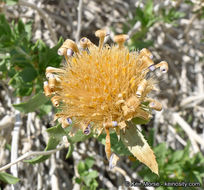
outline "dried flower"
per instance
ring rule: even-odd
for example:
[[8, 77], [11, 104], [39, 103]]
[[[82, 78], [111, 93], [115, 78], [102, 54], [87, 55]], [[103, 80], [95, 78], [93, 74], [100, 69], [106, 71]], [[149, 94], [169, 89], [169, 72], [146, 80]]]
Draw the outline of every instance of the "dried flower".
[[99, 46], [94, 45], [90, 40], [84, 37], [80, 40], [81, 52], [73, 40], [66, 40], [62, 46], [58, 50], [58, 55], [64, 55], [67, 63], [61, 69], [48, 67], [46, 71], [46, 75], [48, 79], [48, 83], [44, 82], [45, 96], [53, 95], [52, 100], [53, 105], [59, 108], [60, 112], [56, 114], [56, 118], [62, 123], [62, 127], [68, 127], [73, 120], [77, 123], [73, 127], [72, 134], [80, 128], [86, 136], [90, 131], [99, 134], [105, 130], [106, 136], [106, 144], [105, 149], [107, 158], [112, 160], [118, 156], [111, 156], [110, 134], [109, 133], [110, 129], [115, 131], [119, 137], [121, 131], [125, 132], [127, 128], [127, 122], [133, 118], [138, 117], [147, 120], [151, 117], [151, 109], [161, 110], [162, 106], [159, 102], [148, 97], [148, 95], [154, 88], [154, 79], [147, 77], [148, 73], [158, 68], [163, 72], [168, 71], [168, 64], [164, 61], [155, 65], [153, 61], [151, 52], [147, 49], [143, 49], [139, 52], [135, 51], [131, 52], [123, 45], [128, 38], [128, 35], [119, 35], [115, 36], [114, 41], [118, 44], [110, 46], [104, 43], [104, 39], [107, 34], [105, 30], [98, 30], [95, 34], [99, 39]]

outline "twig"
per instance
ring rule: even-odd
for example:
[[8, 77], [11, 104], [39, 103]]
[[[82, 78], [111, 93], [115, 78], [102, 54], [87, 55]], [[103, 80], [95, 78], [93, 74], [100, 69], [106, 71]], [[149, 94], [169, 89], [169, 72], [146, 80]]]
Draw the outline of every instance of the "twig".
[[199, 94], [204, 94], [204, 82], [203, 75], [202, 66], [201, 62], [199, 62], [197, 61], [195, 65], [195, 69], [196, 77], [197, 90]]
[[115, 190], [117, 189], [112, 183], [109, 179], [99, 173], [99, 179], [105, 184], [108, 189]]
[[52, 38], [53, 42], [56, 43], [57, 43], [58, 39], [57, 41], [57, 37], [56, 34], [51, 25], [51, 22], [50, 22], [48, 17], [45, 12], [46, 11], [44, 11], [39, 7], [34, 4], [23, 0], [19, 0], [19, 5], [26, 6], [31, 8], [37, 11], [38, 11], [39, 15], [43, 18], [44, 21], [47, 26]]
[[186, 62], [183, 61], [182, 64], [181, 77], [180, 78], [181, 90], [183, 93], [183, 98], [186, 97], [187, 89], [187, 84], [188, 80], [187, 75], [187, 69]]
[[62, 7], [64, 10], [66, 14], [68, 21], [68, 22], [70, 25], [71, 30], [70, 33], [74, 32], [73, 31], [73, 20], [69, 13], [69, 11], [67, 11], [68, 7], [65, 2], [65, 0], [61, 0], [63, 1], [60, 1], [60, 5], [62, 5]]
[[55, 155], [52, 155], [51, 158], [51, 166], [50, 170], [51, 180], [51, 186], [52, 190], [59, 190], [59, 182], [57, 177], [55, 173], [56, 169], [56, 166]]
[[184, 35], [185, 34], [188, 40], [188, 34], [190, 30], [195, 19], [199, 16], [200, 12], [198, 12], [198, 13], [193, 15], [193, 16], [190, 20], [188, 25], [187, 26], [184, 31]]
[[188, 145], [187, 144], [186, 141], [185, 141], [177, 134], [175, 129], [170, 125], [168, 125], [169, 130], [173, 133], [178, 141], [184, 146]]
[[126, 179], [124, 180], [131, 181], [131, 178], [127, 175], [126, 171], [119, 167], [115, 166], [113, 169], [114, 172], [118, 172]]
[[202, 93], [201, 95], [195, 96], [191, 96], [186, 98], [182, 101], [181, 102], [180, 106], [183, 107], [190, 107], [190, 104], [193, 108], [196, 104], [198, 104], [203, 101], [204, 101], [204, 96]]
[[4, 129], [5, 128], [9, 128], [13, 127], [14, 121], [14, 116], [6, 115], [0, 120], [0, 130]]
[[[62, 170], [60, 167], [60, 171], [59, 168], [57, 168], [59, 170], [58, 174], [59, 174], [59, 178], [63, 180], [63, 184], [64, 182], [66, 184], [66, 188], [69, 189], [73, 189], [72, 181], [70, 180], [72, 180], [69, 175], [69, 172], [67, 172], [66, 168], [62, 168]], [[60, 185], [62, 185], [61, 183]], [[67, 168], [70, 169], [68, 171], [71, 169]]]
[[75, 40], [77, 44], [78, 42], [80, 37], [81, 29], [82, 14], [83, 2], [83, 0], [79, 0], [78, 9], [78, 19], [77, 23], [78, 21], [77, 26], [77, 30]]
[[42, 174], [42, 164], [40, 164], [36, 167], [38, 167], [37, 178], [37, 190], [39, 190], [43, 189], [43, 185]]
[[[12, 162], [17, 159], [18, 155], [18, 148], [19, 136], [20, 130], [22, 123], [20, 111], [16, 110], [15, 113], [15, 123], [14, 128], [12, 132], [12, 136], [11, 151], [11, 162]], [[18, 177], [17, 165], [13, 165], [10, 169], [11, 173], [16, 177]], [[20, 103], [20, 99], [18, 97], [16, 101], [17, 104]]]
[[27, 157], [34, 156], [45, 155], [49, 155], [55, 153], [60, 150], [64, 148], [64, 144], [62, 144], [62, 145], [55, 149], [47, 151], [31, 151], [24, 154], [18, 158], [14, 161], [0, 168], [0, 172], [1, 172], [9, 168], [13, 165], [16, 164], [21, 161], [27, 158]]
[[49, 14], [49, 16], [55, 20], [57, 22], [66, 27], [69, 23], [68, 21], [67, 23], [67, 20], [63, 18], [63, 17], [53, 13], [50, 11], [46, 9], [47, 14]]
[[[99, 145], [99, 153], [100, 157], [104, 158], [102, 157], [104, 157], [103, 152], [103, 148], [104, 148], [102, 144], [100, 142]], [[100, 168], [100, 172], [104, 177], [104, 171], [103, 167], [99, 167]], [[105, 188], [105, 184], [102, 184], [102, 188]]]
[[[20, 111], [16, 110], [15, 111], [15, 122], [14, 127], [12, 133], [11, 151], [11, 162], [12, 162], [17, 159], [18, 155], [18, 151], [19, 139], [20, 129], [22, 124], [21, 115]], [[18, 177], [18, 170], [17, 165], [12, 165], [10, 169], [11, 174], [16, 177]], [[18, 184], [14, 184], [11, 186], [12, 190], [16, 190], [19, 189], [19, 185]], [[16, 104], [19, 104], [20, 102], [20, 98], [17, 98], [16, 100]]]
[[178, 123], [181, 128], [186, 132], [190, 139], [191, 138], [195, 140], [193, 141], [195, 141], [204, 147], [204, 140], [193, 130], [191, 128], [187, 122], [177, 113], [173, 113], [172, 115], [174, 120]]
[[129, 29], [128, 35], [130, 38], [138, 31], [141, 26], [141, 22], [136, 22], [135, 24], [131, 29], [130, 31]]
[[156, 146], [156, 137], [158, 133], [159, 120], [161, 116], [161, 112], [157, 112], [155, 113], [154, 126], [154, 130], [155, 128], [154, 135], [153, 146]]
[[178, 8], [182, 2], [184, 0], [178, 0], [175, 5], [175, 8]]
[[126, 161], [121, 161], [120, 163], [123, 168], [124, 168], [128, 175], [134, 177], [132, 178], [137, 179], [140, 177], [136, 174], [138, 173], [134, 170], [134, 171], [127, 165], [128, 164], [124, 162]]

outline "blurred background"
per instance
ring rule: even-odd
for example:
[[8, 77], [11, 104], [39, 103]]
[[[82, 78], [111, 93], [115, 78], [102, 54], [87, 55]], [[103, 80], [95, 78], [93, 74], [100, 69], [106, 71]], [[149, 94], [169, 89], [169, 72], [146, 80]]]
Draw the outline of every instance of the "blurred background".
[[[64, 61], [56, 52], [64, 40], [68, 38], [78, 42], [81, 37], [87, 37], [93, 42], [98, 44], [98, 40], [94, 34], [97, 29], [106, 28], [110, 34], [107, 43], [111, 44], [114, 34], [127, 33], [130, 37], [126, 44], [130, 50], [139, 50], [145, 47], [149, 49], [154, 55], [153, 59], [155, 63], [165, 60], [169, 63], [169, 70], [167, 74], [160, 76], [152, 72], [158, 80], [158, 90], [154, 95], [163, 105], [163, 111], [153, 113], [153, 117], [150, 122], [139, 126], [155, 153], [159, 167], [159, 176], [155, 175], [145, 166], [131, 157], [119, 146], [113, 146], [114, 151], [119, 153], [121, 158], [117, 168], [110, 170], [104, 153], [104, 137], [75, 140], [72, 146], [56, 151], [49, 158], [44, 156], [31, 161], [32, 164], [20, 161], [17, 166], [8, 167], [5, 171], [19, 179], [0, 173], [0, 189], [50, 189], [55, 190], [60, 189], [112, 189], [126, 189], [125, 181], [140, 182], [144, 181], [153, 182], [186, 182], [191, 183], [189, 189], [201, 189], [204, 181], [204, 58], [204, 0], [148, 0], [144, 1], [138, 0], [59, 0], [2, 0], [0, 4], [0, 168], [29, 151], [40, 151], [54, 149], [59, 143], [58, 138], [55, 145], [49, 144], [49, 137], [46, 130], [56, 125], [53, 121], [53, 116], [56, 111], [48, 100], [43, 94], [43, 81], [45, 81], [45, 70], [47, 66], [59, 67]], [[175, 187], [143, 187], [139, 185], [133, 189], [175, 189]]]

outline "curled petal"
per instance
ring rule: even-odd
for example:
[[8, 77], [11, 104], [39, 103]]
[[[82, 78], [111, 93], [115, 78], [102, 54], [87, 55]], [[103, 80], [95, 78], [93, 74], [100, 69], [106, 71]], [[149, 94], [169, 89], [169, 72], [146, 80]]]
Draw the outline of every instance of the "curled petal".
[[115, 41], [118, 45], [119, 49], [121, 49], [124, 45], [124, 44], [129, 38], [129, 36], [125, 34], [120, 34], [122, 35], [116, 35], [114, 38], [114, 43]]
[[88, 125], [83, 131], [83, 132], [85, 135], [89, 135], [91, 131], [91, 125], [89, 123]]
[[73, 50], [69, 48], [67, 50], [67, 56], [70, 57], [74, 54]]
[[152, 53], [148, 50], [149, 49], [143, 48], [140, 52], [139, 56], [142, 57], [142, 56], [146, 56], [150, 58], [151, 60], [153, 57]]
[[109, 168], [112, 169], [116, 166], [118, 161], [119, 161], [119, 157], [114, 153], [112, 153], [110, 157], [109, 164]]
[[141, 57], [142, 63], [145, 67], [145, 68], [149, 68], [154, 65], [154, 63], [151, 58], [145, 55], [144, 57], [143, 55], [142, 59]]
[[52, 104], [56, 107], [59, 107], [60, 96], [53, 96], [51, 99]]
[[144, 90], [145, 90], [147, 83], [147, 82], [144, 78], [139, 84], [137, 89], [136, 94], [138, 97], [141, 97]]
[[112, 126], [114, 127], [118, 126], [118, 125], [117, 121], [112, 121]]
[[47, 74], [49, 78], [50, 74], [55, 73], [62, 73], [66, 72], [62, 69], [57, 68], [53, 67], [50, 67], [50, 66], [46, 68], [46, 76], [47, 78]]
[[68, 118], [62, 117], [64, 118], [59, 118], [58, 120], [62, 125], [63, 128], [65, 128], [72, 124], [72, 120], [69, 118]]
[[150, 107], [150, 108], [154, 109], [158, 111], [161, 111], [162, 109], [162, 104], [159, 102], [155, 100], [152, 100], [149, 105]]
[[[79, 50], [75, 42], [69, 39], [67, 39], [60, 48], [65, 48], [67, 51], [67, 49], [71, 49], [76, 53], [80, 52], [79, 51]], [[66, 53], [66, 51], [65, 51], [63, 55], [67, 54]]]
[[48, 79], [49, 84], [49, 88], [53, 91], [56, 86], [56, 82], [57, 82], [55, 77], [52, 73], [49, 77], [49, 81]]
[[149, 70], [152, 71], [156, 70], [155, 69], [155, 65], [151, 65], [150, 67], [149, 65]]
[[44, 90], [45, 96], [51, 96], [52, 92], [51, 89], [50, 89], [47, 81], [45, 81], [43, 86]]
[[66, 51], [66, 48], [59, 48], [58, 51], [58, 55], [62, 56], [65, 55]]
[[99, 38], [99, 49], [101, 49], [103, 45], [105, 37], [107, 33], [107, 31], [102, 29], [101, 30], [97, 30], [95, 33], [95, 36]]
[[113, 121], [111, 122], [107, 122], [103, 124], [104, 127], [109, 128], [113, 128], [118, 126], [118, 125], [117, 121]]
[[95, 36], [99, 38], [105, 38], [105, 37], [107, 33], [108, 32], [104, 29], [99, 29], [101, 30], [97, 30], [95, 33]]
[[168, 63], [165, 61], [161, 61], [160, 63], [156, 64], [155, 68], [156, 66], [156, 68], [160, 68], [160, 70], [162, 73], [166, 73], [168, 70]]
[[119, 105], [125, 103], [125, 100], [118, 100], [116, 103], [116, 105]]
[[72, 119], [71, 118], [67, 118], [67, 122], [70, 124], [72, 124]]
[[81, 48], [85, 49], [90, 47], [91, 46], [95, 46], [88, 38], [84, 37], [80, 39], [80, 44]]

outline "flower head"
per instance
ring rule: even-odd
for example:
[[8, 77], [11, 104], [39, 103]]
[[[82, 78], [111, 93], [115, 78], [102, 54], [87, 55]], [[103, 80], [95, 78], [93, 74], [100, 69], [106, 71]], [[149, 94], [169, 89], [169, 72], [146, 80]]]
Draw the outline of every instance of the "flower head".
[[106, 154], [109, 160], [111, 156], [109, 128], [114, 129], [119, 136], [121, 130], [125, 130], [126, 126], [126, 121], [129, 121], [133, 118], [138, 117], [147, 120], [151, 117], [151, 109], [161, 110], [162, 106], [159, 102], [148, 97], [148, 95], [154, 88], [154, 79], [146, 77], [148, 73], [158, 68], [163, 72], [168, 71], [168, 64], [164, 61], [155, 65], [153, 61], [151, 52], [147, 49], [143, 49], [139, 52], [135, 51], [130, 52], [124, 45], [125, 41], [128, 39], [128, 35], [119, 35], [115, 36], [114, 40], [117, 44], [110, 46], [104, 43], [104, 39], [107, 34], [105, 30], [98, 30], [95, 34], [99, 39], [99, 46], [94, 45], [90, 40], [84, 37], [80, 41], [80, 48], [71, 40], [66, 40], [58, 51], [58, 55], [64, 55], [67, 63], [61, 69], [48, 67], [46, 73], [49, 82], [44, 84], [45, 94], [48, 96], [52, 96], [51, 100], [54, 106], [58, 107], [60, 111], [56, 114], [56, 118], [62, 123], [62, 127], [67, 127], [74, 120], [76, 124], [74, 130], [82, 129], [85, 135], [89, 134], [91, 130], [99, 134], [103, 131], [107, 133], [106, 140]]

